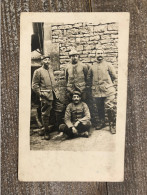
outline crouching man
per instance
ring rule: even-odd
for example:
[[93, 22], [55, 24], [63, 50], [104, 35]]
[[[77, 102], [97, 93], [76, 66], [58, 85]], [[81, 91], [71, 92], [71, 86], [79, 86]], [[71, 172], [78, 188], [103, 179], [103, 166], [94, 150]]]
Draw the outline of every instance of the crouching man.
[[71, 138], [79, 136], [88, 137], [89, 137], [89, 133], [91, 125], [90, 118], [90, 114], [89, 109], [86, 103], [82, 102], [81, 99], [81, 93], [78, 91], [74, 91], [73, 94], [72, 99], [72, 103], [69, 104], [66, 109], [65, 114], [65, 124], [61, 124], [59, 127], [59, 129], [60, 133], [55, 137], [58, 138], [63, 136], [66, 134], [68, 138]]

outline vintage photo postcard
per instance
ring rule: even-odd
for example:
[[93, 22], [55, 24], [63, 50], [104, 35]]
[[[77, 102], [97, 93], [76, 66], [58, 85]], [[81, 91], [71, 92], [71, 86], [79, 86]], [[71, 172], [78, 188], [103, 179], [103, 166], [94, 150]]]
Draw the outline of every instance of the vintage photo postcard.
[[126, 118], [127, 88], [127, 74], [129, 31], [129, 13], [108, 13], [22, 13], [20, 27], [20, 58], [19, 91], [19, 149], [18, 176], [20, 181], [85, 181], [89, 182], [94, 181], [111, 181], [118, 182], [123, 181], [124, 177], [125, 132]]

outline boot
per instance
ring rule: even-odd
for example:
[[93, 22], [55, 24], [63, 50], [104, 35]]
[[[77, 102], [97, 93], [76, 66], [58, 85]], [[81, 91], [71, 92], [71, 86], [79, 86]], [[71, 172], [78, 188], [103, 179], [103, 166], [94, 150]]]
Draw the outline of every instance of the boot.
[[50, 138], [49, 133], [49, 129], [47, 124], [45, 122], [44, 127], [44, 138], [45, 140], [49, 140]]
[[116, 114], [114, 110], [109, 110], [108, 118], [109, 122], [110, 131], [112, 134], [116, 134]]
[[44, 138], [45, 140], [49, 140], [50, 139], [49, 130], [48, 128], [45, 128], [44, 133]]
[[116, 134], [116, 126], [114, 124], [110, 124], [110, 131], [112, 134]]
[[40, 129], [38, 133], [40, 137], [41, 136], [44, 136], [45, 131], [44, 127]]
[[35, 117], [36, 121], [36, 122], [39, 128], [42, 128], [43, 127], [39, 119], [37, 113]]
[[98, 125], [97, 125], [95, 129], [98, 130], [99, 130], [105, 127], [105, 121], [103, 120], [101, 120]]
[[87, 131], [80, 133], [81, 138], [82, 137], [89, 138], [89, 132]]

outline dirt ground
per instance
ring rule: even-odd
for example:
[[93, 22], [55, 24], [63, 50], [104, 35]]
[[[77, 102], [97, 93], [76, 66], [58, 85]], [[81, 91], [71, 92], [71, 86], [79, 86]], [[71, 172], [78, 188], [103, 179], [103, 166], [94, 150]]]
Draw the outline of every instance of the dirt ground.
[[57, 134], [59, 133], [57, 132], [53, 132], [49, 135], [51, 135], [51, 139], [49, 140], [44, 140], [44, 138], [43, 137], [38, 135], [38, 129], [33, 129], [30, 138], [30, 149], [33, 150], [50, 150], [55, 151], [53, 150], [72, 151], [114, 151], [115, 149], [115, 144], [116, 134], [111, 134], [110, 130], [109, 132], [109, 127], [105, 127], [104, 129], [98, 130], [91, 129], [91, 136], [90, 134], [89, 138], [83, 137], [79, 137], [72, 139], [60, 140], [62, 139], [57, 140], [53, 140], [52, 137]]

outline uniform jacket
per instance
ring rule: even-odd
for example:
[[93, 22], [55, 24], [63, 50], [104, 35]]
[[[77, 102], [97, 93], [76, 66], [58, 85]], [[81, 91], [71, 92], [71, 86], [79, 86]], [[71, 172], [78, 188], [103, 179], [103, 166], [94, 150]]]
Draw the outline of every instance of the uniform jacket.
[[90, 114], [89, 109], [86, 103], [82, 102], [81, 102], [77, 105], [76, 105], [73, 103], [71, 103], [67, 106], [65, 114], [65, 124], [69, 127], [67, 128], [73, 127], [76, 121], [80, 121], [82, 123], [86, 125], [86, 124], [90, 122]]
[[67, 89], [68, 91], [72, 92], [76, 89], [78, 89], [82, 92], [84, 91], [86, 87], [87, 77], [88, 70], [87, 66], [82, 63], [83, 62], [78, 62], [78, 63], [74, 65], [72, 64], [68, 64], [65, 71], [66, 73]]
[[43, 67], [41, 67], [34, 71], [34, 73], [32, 81], [32, 88], [35, 93], [39, 95], [39, 98], [41, 95], [41, 100], [53, 100], [53, 91], [57, 92], [55, 88], [56, 84], [54, 76], [52, 67], [51, 66], [48, 70], [46, 69], [42, 66]]
[[107, 97], [116, 93], [116, 90], [114, 86], [114, 83], [116, 83], [116, 79], [117, 79], [115, 71], [111, 63], [105, 62], [107, 61], [103, 61], [100, 63], [96, 63], [92, 66], [89, 68], [88, 77], [88, 81], [89, 85], [92, 89], [92, 93], [93, 97]]

